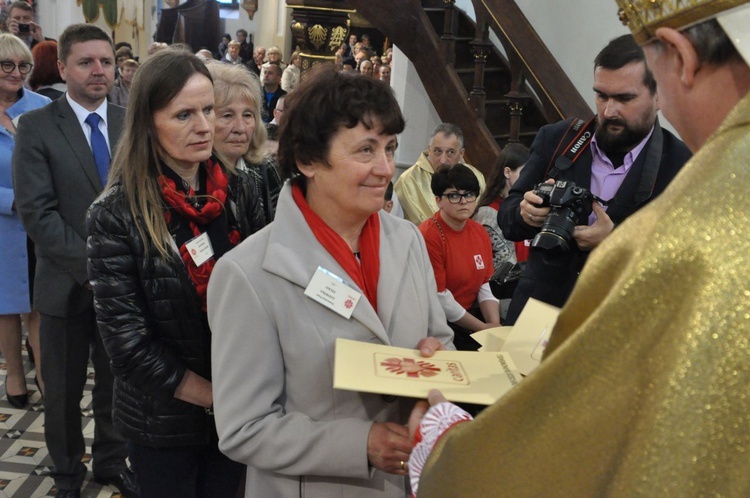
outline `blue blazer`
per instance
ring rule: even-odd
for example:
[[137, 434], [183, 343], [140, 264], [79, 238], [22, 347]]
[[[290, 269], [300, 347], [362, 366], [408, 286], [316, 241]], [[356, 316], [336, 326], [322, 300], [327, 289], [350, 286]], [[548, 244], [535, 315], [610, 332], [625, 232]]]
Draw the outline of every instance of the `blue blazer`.
[[[0, 127], [0, 231], [3, 235], [3, 243], [0, 252], [0, 314], [11, 314], [26, 313], [30, 311], [29, 279], [26, 234], [17, 211], [13, 207], [15, 196], [12, 181], [11, 159], [15, 145], [15, 138], [4, 127]], [[7, 109], [6, 113], [15, 122], [16, 118], [25, 112], [42, 107], [52, 101], [48, 98], [23, 88], [20, 90], [21, 98]]]

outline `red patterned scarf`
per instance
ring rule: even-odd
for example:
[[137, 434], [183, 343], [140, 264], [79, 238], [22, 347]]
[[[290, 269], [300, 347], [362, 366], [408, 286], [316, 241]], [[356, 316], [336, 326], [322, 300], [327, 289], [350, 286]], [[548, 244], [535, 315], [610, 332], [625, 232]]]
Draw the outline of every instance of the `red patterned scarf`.
[[[194, 236], [198, 236], [205, 232], [201, 228], [218, 217], [223, 211], [227, 196], [228, 178], [217, 161], [210, 159], [205, 162], [206, 172], [206, 191], [205, 204], [197, 207], [189, 202], [188, 198], [195, 198], [196, 194], [192, 187], [186, 193], [177, 189], [175, 181], [165, 175], [159, 176], [157, 180], [161, 190], [161, 195], [168, 207], [172, 209], [182, 218], [188, 222]], [[181, 257], [195, 286], [197, 292], [201, 299], [203, 311], [207, 310], [206, 297], [208, 281], [216, 262], [215, 256], [203, 263], [200, 267], [196, 266], [184, 242], [179, 249]], [[239, 241], [240, 233], [233, 229], [228, 235], [230, 243], [235, 247]], [[165, 212], [165, 221], [170, 224], [172, 212], [168, 208]]]
[[292, 190], [294, 200], [319, 243], [325, 248], [344, 269], [352, 280], [363, 290], [367, 298], [377, 313], [377, 291], [379, 275], [379, 260], [380, 226], [379, 215], [375, 213], [369, 216], [360, 235], [359, 244], [360, 263], [346, 242], [317, 215], [309, 206], [299, 186], [293, 185]]

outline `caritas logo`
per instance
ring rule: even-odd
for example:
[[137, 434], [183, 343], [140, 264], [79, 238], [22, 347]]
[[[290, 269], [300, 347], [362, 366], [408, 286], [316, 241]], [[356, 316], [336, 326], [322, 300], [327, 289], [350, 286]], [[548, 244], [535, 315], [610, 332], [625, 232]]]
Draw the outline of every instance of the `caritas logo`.
[[403, 374], [407, 377], [413, 378], [426, 377], [432, 377], [438, 374], [442, 370], [433, 364], [425, 361], [419, 361], [409, 358], [390, 358], [380, 363], [388, 371], [398, 375]]

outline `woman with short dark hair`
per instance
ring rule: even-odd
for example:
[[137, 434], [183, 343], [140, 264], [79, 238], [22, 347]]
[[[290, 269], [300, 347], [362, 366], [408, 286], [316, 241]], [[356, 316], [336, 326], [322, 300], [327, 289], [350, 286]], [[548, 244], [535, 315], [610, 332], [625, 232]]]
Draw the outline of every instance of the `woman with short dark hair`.
[[[274, 222], [226, 256], [215, 268], [209, 287], [209, 320], [215, 333], [212, 344], [214, 392], [221, 449], [231, 458], [248, 465], [246, 496], [307, 496], [406, 497], [406, 463], [412, 447], [404, 426], [412, 400], [332, 389], [336, 338], [434, 351], [450, 344], [451, 334], [434, 291], [435, 285], [424, 244], [413, 224], [382, 213], [385, 192], [395, 170], [396, 135], [404, 129], [404, 119], [389, 86], [373, 79], [343, 74], [328, 65], [306, 79], [289, 96], [280, 136], [279, 155], [282, 176], [288, 179], [281, 192]], [[339, 288], [339, 299], [335, 304], [319, 298], [318, 280]]]
[[481, 225], [472, 220], [480, 188], [478, 179], [470, 169], [462, 164], [441, 167], [432, 175], [431, 188], [440, 210], [418, 227], [425, 240], [437, 283], [437, 289], [444, 312], [456, 335], [455, 342], [457, 349], [476, 350], [479, 345], [468, 335], [472, 332], [500, 325], [498, 300], [494, 298], [489, 287], [489, 280], [494, 272], [492, 260], [492, 249], [489, 238]]
[[230, 165], [224, 166], [212, 154], [214, 127], [214, 90], [210, 74], [202, 60], [182, 50], [166, 49], [150, 57], [134, 79], [122, 138], [114, 158], [107, 187], [87, 214], [89, 275], [94, 291], [98, 325], [115, 376], [113, 422], [128, 444], [129, 458], [144, 497], [232, 497], [239, 486], [243, 468], [220, 454], [213, 416], [210, 353], [211, 332], [206, 315], [207, 283], [217, 260], [264, 224], [262, 214], [247, 176]]

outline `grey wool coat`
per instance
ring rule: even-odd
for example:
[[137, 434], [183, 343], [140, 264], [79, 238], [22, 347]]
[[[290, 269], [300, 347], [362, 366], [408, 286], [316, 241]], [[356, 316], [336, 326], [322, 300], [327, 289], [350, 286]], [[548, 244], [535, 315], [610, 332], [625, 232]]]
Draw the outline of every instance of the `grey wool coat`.
[[408, 493], [405, 478], [375, 470], [368, 466], [367, 439], [373, 421], [405, 424], [415, 400], [332, 389], [336, 337], [413, 349], [422, 338], [433, 335], [452, 349], [452, 335], [437, 297], [435, 280], [423, 240], [415, 225], [381, 212], [380, 265], [377, 314], [364, 295], [348, 320], [302, 294], [319, 265], [348, 281], [346, 273], [327, 251], [319, 244], [293, 200], [288, 182], [282, 190], [274, 223], [254, 235], [223, 257], [213, 271], [208, 292], [209, 317], [212, 333], [212, 368], [215, 412], [221, 450], [231, 458], [248, 465], [246, 497], [403, 497]]

